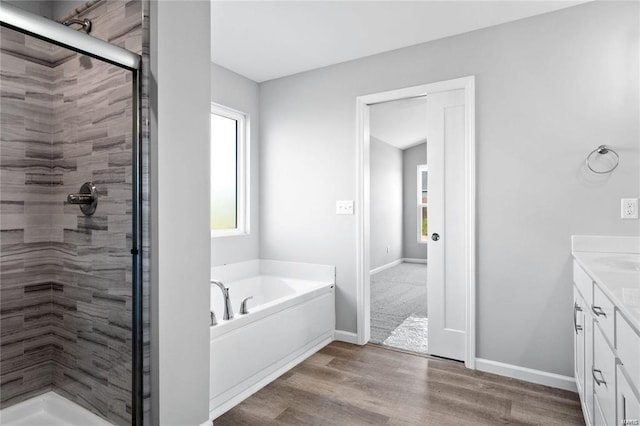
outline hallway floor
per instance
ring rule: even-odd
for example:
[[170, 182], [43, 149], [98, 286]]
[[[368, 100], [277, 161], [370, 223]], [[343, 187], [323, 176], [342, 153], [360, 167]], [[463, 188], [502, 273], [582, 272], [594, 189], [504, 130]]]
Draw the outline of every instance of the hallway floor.
[[579, 399], [576, 393], [552, 388], [481, 372], [466, 369], [461, 363], [409, 354], [374, 345], [358, 346], [340, 342], [333, 342], [216, 420], [214, 425], [429, 425], [446, 426], [512, 424], [563, 425], [584, 425]]
[[370, 342], [425, 354], [427, 353], [427, 265], [415, 263], [402, 263], [393, 267], [371, 275], [371, 335]]

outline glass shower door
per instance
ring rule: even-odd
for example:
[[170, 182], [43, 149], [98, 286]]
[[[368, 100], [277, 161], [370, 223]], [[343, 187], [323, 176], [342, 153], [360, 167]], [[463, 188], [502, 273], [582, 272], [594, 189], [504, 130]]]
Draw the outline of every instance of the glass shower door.
[[0, 30], [0, 327], [0, 361], [1, 407], [5, 408], [51, 391], [113, 424], [133, 424], [140, 408], [137, 403], [140, 347], [139, 251], [138, 106], [137, 71], [101, 60], [97, 55], [86, 55], [3, 26]]

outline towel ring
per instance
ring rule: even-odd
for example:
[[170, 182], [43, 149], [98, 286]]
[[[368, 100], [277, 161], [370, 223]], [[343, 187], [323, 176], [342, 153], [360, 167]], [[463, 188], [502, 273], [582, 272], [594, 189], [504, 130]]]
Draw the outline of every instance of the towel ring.
[[[589, 153], [585, 161], [585, 163], [589, 170], [597, 174], [605, 174], [610, 173], [618, 167], [619, 163], [619, 156], [616, 151], [610, 148], [605, 145], [601, 145]], [[594, 154], [606, 155], [611, 152], [615, 157], [615, 164], [609, 169], [604, 171], [600, 171], [596, 170], [592, 167], [590, 163]]]

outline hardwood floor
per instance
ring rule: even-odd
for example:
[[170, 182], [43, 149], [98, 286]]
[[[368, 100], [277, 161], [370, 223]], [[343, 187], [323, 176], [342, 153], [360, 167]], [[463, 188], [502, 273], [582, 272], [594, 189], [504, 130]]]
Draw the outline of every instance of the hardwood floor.
[[460, 363], [408, 354], [373, 345], [359, 346], [334, 341], [329, 345], [214, 421], [215, 426], [230, 425], [462, 425], [528, 424], [533, 425], [584, 425], [578, 396], [574, 393], [467, 369]]

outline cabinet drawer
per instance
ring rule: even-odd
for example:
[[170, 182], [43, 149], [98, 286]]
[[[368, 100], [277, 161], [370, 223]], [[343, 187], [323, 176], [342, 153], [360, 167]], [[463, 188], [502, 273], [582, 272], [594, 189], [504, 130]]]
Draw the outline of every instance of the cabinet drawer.
[[640, 390], [640, 337], [622, 316], [616, 311], [616, 334], [617, 354], [627, 373], [632, 385], [638, 390]]
[[602, 412], [604, 419], [608, 425], [616, 425], [616, 391], [615, 386], [616, 362], [615, 357], [609, 345], [606, 341], [599, 327], [594, 327], [594, 353], [593, 366], [590, 372], [594, 382], [594, 389], [595, 399]]
[[614, 306], [610, 300], [604, 294], [598, 285], [594, 285], [593, 292], [593, 303], [591, 307], [592, 312], [604, 335], [613, 347], [615, 347], [615, 338], [614, 327], [615, 321], [614, 312], [615, 314]]
[[593, 282], [591, 279], [577, 262], [574, 259], [573, 264], [573, 276], [574, 282], [588, 306], [591, 306], [593, 299]]
[[625, 377], [623, 366], [618, 366], [617, 373], [617, 399], [618, 423], [623, 425], [626, 424], [632, 424], [633, 421], [640, 422], [640, 395], [638, 395], [637, 390], [634, 390]]

